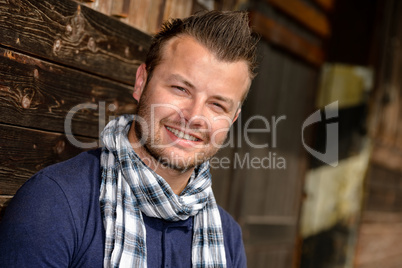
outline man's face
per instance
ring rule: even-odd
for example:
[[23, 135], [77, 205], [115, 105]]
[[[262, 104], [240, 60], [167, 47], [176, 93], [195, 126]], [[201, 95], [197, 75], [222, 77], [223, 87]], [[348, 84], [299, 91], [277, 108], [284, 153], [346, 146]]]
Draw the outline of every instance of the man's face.
[[187, 36], [174, 37], [165, 45], [161, 62], [154, 70], [150, 82], [146, 83], [147, 76], [144, 64], [138, 68], [134, 96], [139, 101], [137, 115], [144, 120], [136, 120], [135, 131], [138, 140], [142, 140], [144, 149], [150, 156], [174, 169], [182, 171], [195, 167], [210, 158], [217, 152], [224, 141], [231, 125], [236, 119], [240, 111], [240, 104], [243, 96], [249, 86], [250, 82], [248, 67], [245, 61], [231, 62], [223, 62], [216, 59], [214, 55], [192, 38]]

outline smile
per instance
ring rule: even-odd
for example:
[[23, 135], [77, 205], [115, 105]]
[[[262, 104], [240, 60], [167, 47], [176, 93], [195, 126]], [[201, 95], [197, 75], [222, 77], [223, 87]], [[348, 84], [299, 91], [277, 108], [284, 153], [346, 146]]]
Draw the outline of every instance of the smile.
[[190, 141], [201, 141], [200, 139], [191, 135], [178, 130], [167, 126], [165, 127], [177, 137], [181, 139], [189, 140]]

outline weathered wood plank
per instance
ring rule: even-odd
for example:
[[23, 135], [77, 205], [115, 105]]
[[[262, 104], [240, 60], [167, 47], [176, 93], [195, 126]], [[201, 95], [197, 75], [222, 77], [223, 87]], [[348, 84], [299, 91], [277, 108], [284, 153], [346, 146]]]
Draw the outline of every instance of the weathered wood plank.
[[335, 0], [314, 0], [314, 2], [315, 2], [323, 9], [328, 12], [332, 10], [333, 10], [335, 4]]
[[12, 198], [12, 196], [8, 195], [0, 195], [0, 222], [4, 214], [5, 210]]
[[152, 1], [132, 1], [129, 8], [129, 12], [128, 16], [125, 20], [127, 23], [145, 32], [154, 34], [158, 31], [161, 25], [163, 19], [163, 15], [165, 6], [165, 0], [154, 0]]
[[[49, 63], [9, 50], [0, 48], [0, 123], [4, 123], [63, 133], [65, 129], [65, 124], [68, 114], [72, 116], [71, 124], [73, 133], [84, 136], [98, 137], [99, 131], [99, 119], [103, 129], [105, 121], [109, 121], [110, 116], [126, 113], [133, 113], [136, 105], [131, 94], [132, 90], [130, 86], [94, 76], [68, 68]], [[73, 114], [71, 108], [81, 105], [78, 111]]]
[[129, 13], [130, 0], [114, 0], [112, 4], [111, 15], [116, 17], [123, 18], [127, 18]]
[[278, 243], [278, 242], [271, 245], [259, 245], [261, 244], [253, 245], [246, 245], [246, 252], [248, 264], [248, 267], [256, 267], [260, 268], [273, 267], [273, 268], [278, 267], [296, 267], [292, 265], [293, 245]]
[[324, 61], [324, 52], [322, 48], [316, 45], [312, 44], [303, 38], [292, 32], [287, 29], [276, 22], [268, 18], [256, 11], [250, 12], [250, 19], [253, 29], [265, 39], [271, 43], [275, 45], [279, 46], [287, 50], [297, 56], [316, 66], [321, 66]]
[[184, 0], [166, 0], [165, 3], [165, 7], [164, 11], [163, 20], [167, 20], [171, 18], [183, 18], [188, 16], [191, 15], [192, 7], [193, 3], [192, 1]]
[[379, 163], [373, 161], [375, 152], [375, 149], [372, 153], [372, 157], [366, 183], [366, 189], [367, 193], [365, 203], [365, 211], [392, 212], [397, 212], [401, 211], [402, 201], [402, 172], [392, 169], [388, 168], [388, 166], [384, 165], [383, 162]]
[[150, 36], [124, 23], [93, 10], [76, 2], [68, 0], [63, 1], [53, 0], [44, 1], [38, 0], [0, 0], [0, 44], [9, 47], [59, 63], [126, 83], [133, 84], [135, 77], [135, 71], [138, 66], [145, 58], [145, 52], [149, 46]]
[[[258, 159], [265, 157], [270, 157], [270, 167], [266, 168], [238, 167], [233, 171], [231, 179], [232, 184], [230, 193], [232, 196], [230, 212], [235, 215], [241, 214], [237, 218], [242, 226], [248, 259], [250, 267], [299, 267], [291, 264], [299, 259], [293, 251], [297, 246], [296, 241], [298, 230], [298, 219], [302, 189], [302, 182], [305, 175], [305, 160], [306, 156], [301, 142], [301, 126], [310, 111], [314, 94], [315, 80], [317, 69], [293, 57], [270, 42], [262, 40], [259, 47], [259, 54], [262, 59], [260, 65], [260, 74], [255, 78], [248, 98], [242, 109], [242, 122], [243, 129], [248, 120], [256, 115], [261, 116], [269, 121], [272, 132], [268, 133], [248, 133], [247, 138], [255, 144], [269, 144], [268, 148], [262, 149], [257, 148], [244, 141], [245, 135], [242, 130], [243, 144], [235, 151], [242, 157], [247, 154]], [[279, 157], [284, 158], [287, 167], [280, 169], [274, 162], [278, 163]], [[280, 257], [277, 251], [282, 243], [287, 247], [286, 253]], [[250, 128], [261, 128], [262, 126], [258, 120], [250, 124]], [[282, 115], [287, 117], [281, 120], [273, 130], [273, 119], [278, 120]]]
[[[394, 222], [380, 222], [370, 223], [363, 221], [360, 230], [359, 241], [357, 251], [358, 249], [358, 257], [356, 261], [356, 267], [362, 268], [375, 267], [400, 267], [402, 256], [401, 250], [402, 244], [400, 237], [402, 234], [402, 224], [400, 218]], [[382, 213], [377, 214], [378, 219], [381, 219]], [[399, 262], [398, 266], [394, 265]], [[398, 262], [394, 261], [398, 260]]]
[[[85, 150], [73, 146], [63, 134], [48, 132], [0, 124], [0, 155], [2, 156], [0, 159], [0, 195], [13, 195], [20, 186], [30, 177], [35, 173], [47, 166], [70, 158]], [[93, 142], [96, 148], [97, 143], [95, 139], [80, 138], [81, 141], [86, 143]]]
[[330, 35], [330, 23], [325, 14], [321, 13], [312, 7], [308, 5], [300, 0], [289, 0], [285, 1], [281, 0], [265, 0], [270, 4], [276, 8], [280, 10], [300, 23], [306, 27], [310, 30], [323, 37], [328, 38]]
[[111, 16], [111, 7], [112, 9], [113, 0], [96, 0], [95, 2], [90, 4], [88, 3], [85, 5], [99, 12], [109, 16], [110, 14]]

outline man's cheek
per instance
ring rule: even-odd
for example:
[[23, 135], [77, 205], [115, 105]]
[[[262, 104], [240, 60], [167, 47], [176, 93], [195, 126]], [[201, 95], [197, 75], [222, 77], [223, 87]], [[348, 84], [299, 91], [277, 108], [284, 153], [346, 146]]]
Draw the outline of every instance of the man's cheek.
[[152, 122], [163, 119], [166, 120], [176, 120], [176, 121], [181, 119], [184, 118], [183, 114], [180, 108], [176, 105], [171, 104], [167, 103], [160, 103], [156, 104], [152, 104], [151, 107], [150, 111], [151, 113], [150, 117]]
[[[212, 133], [211, 138], [211, 142], [212, 146], [218, 148], [227, 146], [229, 144], [223, 144], [231, 128], [232, 119], [228, 116], [217, 116], [212, 119], [214, 128], [215, 129]], [[232, 138], [234, 138], [232, 134], [234, 133], [231, 133], [230, 138], [228, 142], [231, 143]]]
[[221, 146], [226, 146], [226, 144], [224, 145], [223, 143], [225, 140], [229, 132], [230, 128], [231, 127], [226, 126], [218, 129], [213, 132], [211, 136], [211, 140], [210, 143], [213, 147], [218, 148], [223, 147]]

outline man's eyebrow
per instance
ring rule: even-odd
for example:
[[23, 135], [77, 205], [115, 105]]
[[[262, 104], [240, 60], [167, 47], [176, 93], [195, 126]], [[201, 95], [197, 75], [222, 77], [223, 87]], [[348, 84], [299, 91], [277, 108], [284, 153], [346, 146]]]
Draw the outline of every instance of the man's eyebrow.
[[185, 79], [185, 78], [178, 74], [172, 74], [169, 78], [169, 80], [175, 80], [185, 84], [187, 86], [193, 89], [196, 87], [190, 82]]

